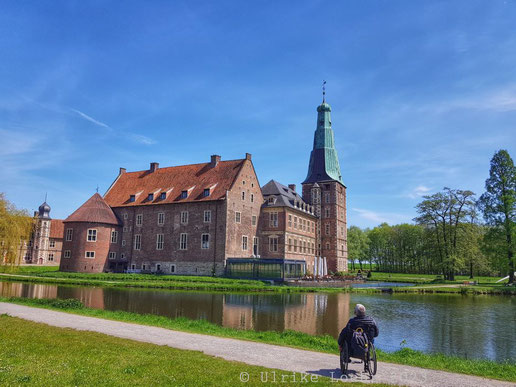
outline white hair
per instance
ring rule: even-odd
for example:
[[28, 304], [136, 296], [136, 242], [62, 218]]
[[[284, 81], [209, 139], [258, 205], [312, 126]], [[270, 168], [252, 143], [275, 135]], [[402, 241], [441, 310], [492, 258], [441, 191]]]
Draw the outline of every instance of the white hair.
[[354, 312], [356, 316], [365, 316], [366, 312], [366, 310], [365, 306], [361, 304], [357, 304], [355, 307], [355, 308]]

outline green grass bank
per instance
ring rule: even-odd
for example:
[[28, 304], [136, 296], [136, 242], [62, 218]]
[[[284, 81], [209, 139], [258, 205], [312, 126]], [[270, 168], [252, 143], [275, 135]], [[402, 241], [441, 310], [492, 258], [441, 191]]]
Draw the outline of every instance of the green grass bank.
[[[287, 381], [300, 380], [302, 375], [279, 370], [274, 370], [216, 358], [194, 351], [188, 351], [117, 338], [92, 332], [79, 331], [52, 327], [0, 314], [0, 385], [7, 386], [29, 385], [44, 386], [135, 386], [176, 385], [207, 386], [264, 385], [261, 381], [261, 373], [275, 371], [279, 380], [284, 374]], [[309, 385], [335, 385], [330, 379], [319, 377]], [[248, 372], [250, 381], [245, 384], [240, 382], [240, 372]], [[362, 385], [361, 383], [351, 383], [352, 387]], [[290, 386], [296, 383], [282, 383]], [[374, 386], [385, 386], [380, 383]]]
[[[0, 301], [63, 311], [83, 315], [146, 325], [163, 327], [168, 329], [219, 336], [286, 346], [322, 352], [337, 354], [338, 350], [336, 340], [329, 335], [315, 336], [293, 331], [277, 332], [270, 331], [260, 332], [249, 330], [240, 330], [218, 326], [204, 320], [191, 320], [184, 318], [171, 319], [166, 317], [148, 314], [144, 315], [120, 311], [109, 311], [87, 308], [78, 300], [35, 299], [17, 298], [4, 298], [0, 297]], [[516, 382], [516, 362], [508, 362], [502, 363], [486, 360], [467, 359], [441, 354], [427, 354], [407, 348], [394, 352], [387, 352], [379, 351], [378, 357], [380, 361], [402, 364], [426, 368], [479, 376], [489, 378]]]

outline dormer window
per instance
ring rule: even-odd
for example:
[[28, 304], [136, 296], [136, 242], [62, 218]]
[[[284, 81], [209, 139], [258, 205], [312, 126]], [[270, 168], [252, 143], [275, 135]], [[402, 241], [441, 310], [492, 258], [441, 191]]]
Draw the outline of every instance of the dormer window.
[[130, 195], [129, 202], [135, 202], [135, 195]]
[[183, 190], [181, 193], [181, 199], [184, 199], [188, 197], [188, 192], [187, 190]]
[[275, 198], [273, 197], [269, 197], [268, 199], [268, 203], [270, 204], [274, 204], [275, 202]]
[[208, 188], [204, 189], [203, 194], [204, 197], [206, 197], [210, 196], [210, 190], [211, 189]]
[[153, 201], [154, 199], [154, 195], [153, 193], [149, 193], [148, 196], [147, 200], [149, 201]]
[[160, 195], [160, 200], [165, 200], [166, 198], [166, 192], [162, 192]]

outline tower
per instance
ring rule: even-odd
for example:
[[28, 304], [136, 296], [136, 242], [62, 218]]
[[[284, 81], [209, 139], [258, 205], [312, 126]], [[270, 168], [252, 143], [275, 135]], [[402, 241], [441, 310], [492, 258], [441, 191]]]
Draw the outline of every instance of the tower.
[[347, 271], [347, 235], [346, 204], [346, 187], [343, 182], [331, 124], [331, 106], [325, 102], [325, 93], [323, 87], [323, 103], [317, 107], [317, 122], [307, 176], [303, 183], [303, 199], [314, 206], [319, 219], [318, 223], [316, 255], [327, 258], [328, 270], [334, 272], [340, 272]]
[[51, 209], [49, 205], [45, 202], [39, 206], [36, 222], [34, 239], [33, 240], [34, 246], [33, 246], [31, 262], [37, 264], [43, 264], [47, 263], [47, 251], [49, 247], [50, 230], [51, 224], [51, 219], [49, 214]]

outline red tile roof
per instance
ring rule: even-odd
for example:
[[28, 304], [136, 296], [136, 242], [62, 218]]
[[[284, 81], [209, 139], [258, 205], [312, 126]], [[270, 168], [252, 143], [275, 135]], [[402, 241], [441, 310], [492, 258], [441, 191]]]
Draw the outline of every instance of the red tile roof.
[[72, 214], [63, 221], [66, 222], [83, 222], [98, 223], [119, 225], [119, 221], [110, 207], [97, 192]]
[[[180, 166], [160, 168], [153, 172], [149, 170], [121, 173], [103, 198], [111, 207], [134, 206], [169, 203], [194, 202], [216, 200], [224, 198], [227, 192], [231, 187], [246, 159], [227, 161], [219, 161], [214, 168], [210, 163], [195, 164]], [[181, 191], [188, 191], [188, 198], [181, 198]], [[204, 197], [203, 193], [206, 188], [210, 188], [210, 195]], [[166, 192], [166, 198], [161, 201], [160, 196], [161, 192]], [[153, 200], [148, 200], [148, 193], [154, 193]], [[130, 195], [135, 195], [135, 202], [130, 201]]]
[[64, 227], [63, 220], [59, 219], [51, 219], [50, 234], [50, 238], [61, 239], [63, 238], [64, 232]]

